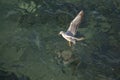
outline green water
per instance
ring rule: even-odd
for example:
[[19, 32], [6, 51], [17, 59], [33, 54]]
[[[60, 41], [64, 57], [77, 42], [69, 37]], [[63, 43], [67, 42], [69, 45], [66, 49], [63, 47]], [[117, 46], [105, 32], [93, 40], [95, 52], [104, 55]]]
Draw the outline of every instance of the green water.
[[[6, 78], [6, 79], [2, 77], [2, 71], [6, 71], [10, 74], [12, 72], [19, 78], [23, 75], [29, 78], [25, 79], [19, 79], [20, 80], [74, 80], [120, 80], [120, 52], [119, 48], [120, 44], [120, 37], [119, 39], [120, 33], [119, 29], [120, 23], [120, 0], [95, 0], [91, 1], [85, 0], [60, 0], [62, 1], [56, 0], [0, 0], [0, 80], [9, 80], [12, 78]], [[79, 27], [78, 31], [85, 36], [85, 40], [77, 43], [75, 46], [69, 47], [67, 42], [62, 37], [58, 35], [59, 31], [63, 30], [63, 31], [67, 30], [70, 23], [80, 10], [84, 10], [84, 17], [82, 22]], [[67, 57], [65, 55], [74, 57], [72, 62], [68, 62], [68, 64], [65, 64], [63, 59]], [[59, 54], [64, 54], [60, 58]]]

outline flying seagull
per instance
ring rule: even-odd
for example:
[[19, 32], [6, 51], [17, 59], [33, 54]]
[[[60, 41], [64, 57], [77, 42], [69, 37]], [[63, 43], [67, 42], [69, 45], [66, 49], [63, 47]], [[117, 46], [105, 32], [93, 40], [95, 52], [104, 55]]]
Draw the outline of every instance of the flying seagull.
[[84, 13], [82, 9], [78, 14], [73, 20], [70, 24], [70, 25], [67, 31], [66, 32], [62, 31], [59, 32], [59, 35], [63, 35], [61, 36], [66, 39], [69, 43], [69, 46], [72, 46], [72, 44], [76, 44], [76, 41], [79, 41], [84, 40], [84, 37], [80, 37], [80, 38], [75, 37], [79, 24], [80, 24]]

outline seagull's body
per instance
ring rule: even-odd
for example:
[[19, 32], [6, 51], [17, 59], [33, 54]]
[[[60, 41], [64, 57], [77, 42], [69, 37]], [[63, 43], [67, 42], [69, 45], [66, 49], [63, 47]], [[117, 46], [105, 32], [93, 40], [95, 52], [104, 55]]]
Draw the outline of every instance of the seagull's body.
[[79, 38], [75, 37], [77, 30], [78, 27], [81, 22], [82, 17], [83, 15], [83, 11], [80, 11], [78, 14], [73, 20], [70, 24], [70, 25], [67, 31], [66, 32], [62, 31], [61, 30], [59, 34], [63, 36], [63, 38], [64, 38], [69, 42], [69, 46], [71, 46], [71, 43], [76, 44], [76, 41], [80, 41], [84, 39], [83, 37]]

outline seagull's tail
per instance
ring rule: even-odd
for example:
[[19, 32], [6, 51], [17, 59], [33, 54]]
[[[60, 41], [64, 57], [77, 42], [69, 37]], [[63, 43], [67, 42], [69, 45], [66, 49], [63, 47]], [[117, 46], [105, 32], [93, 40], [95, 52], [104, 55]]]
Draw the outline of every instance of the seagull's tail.
[[83, 37], [79, 38], [74, 38], [78, 41], [80, 41], [86, 39]]

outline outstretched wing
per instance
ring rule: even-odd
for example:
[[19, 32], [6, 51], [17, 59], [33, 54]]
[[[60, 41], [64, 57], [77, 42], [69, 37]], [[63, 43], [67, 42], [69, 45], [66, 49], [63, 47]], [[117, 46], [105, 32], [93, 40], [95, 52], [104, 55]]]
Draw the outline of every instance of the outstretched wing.
[[77, 30], [78, 27], [81, 22], [82, 17], [84, 13], [83, 14], [83, 10], [81, 10], [78, 14], [73, 20], [70, 24], [69, 28], [68, 28], [67, 32], [71, 32], [74, 36], [76, 34]]

